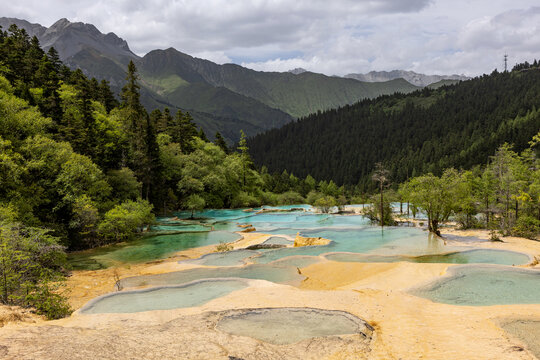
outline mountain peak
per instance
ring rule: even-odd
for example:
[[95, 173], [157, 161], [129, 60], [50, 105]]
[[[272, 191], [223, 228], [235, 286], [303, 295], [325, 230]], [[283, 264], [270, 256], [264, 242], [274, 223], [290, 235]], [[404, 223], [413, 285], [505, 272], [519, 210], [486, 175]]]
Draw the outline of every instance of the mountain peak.
[[70, 25], [72, 23], [66, 18], [61, 18], [52, 25], [51, 26], [49, 29], [62, 29]]
[[293, 74], [296, 75], [307, 72], [307, 70], [303, 68], [299, 67], [294, 69], [288, 71], [288, 72]]

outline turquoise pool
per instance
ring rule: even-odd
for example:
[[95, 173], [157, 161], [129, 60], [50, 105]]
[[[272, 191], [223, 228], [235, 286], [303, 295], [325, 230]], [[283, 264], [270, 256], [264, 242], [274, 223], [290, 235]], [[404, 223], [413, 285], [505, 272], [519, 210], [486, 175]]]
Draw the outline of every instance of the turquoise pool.
[[243, 267], [202, 268], [197, 268], [160, 274], [130, 277], [120, 280], [123, 287], [157, 286], [185, 284], [196, 280], [216, 278], [240, 278], [265, 280], [277, 283], [298, 284], [306, 278], [303, 275], [299, 274], [297, 268], [288, 264], [270, 264], [266, 265], [256, 264]]
[[476, 266], [462, 266], [450, 269], [448, 276], [433, 282], [423, 287], [411, 290], [411, 294], [429, 299], [435, 302], [457, 305], [481, 306], [515, 304], [540, 304], [540, 271], [536, 270], [491, 265], [478, 265]]
[[325, 255], [328, 260], [342, 262], [396, 262], [403, 261], [421, 263], [439, 263], [462, 264], [480, 264], [484, 263], [506, 265], [518, 265], [527, 264], [530, 260], [528, 255], [521, 253], [510, 251], [487, 249], [476, 249], [459, 252], [455, 252], [444, 254], [438, 254], [414, 256], [387, 256], [347, 253], [333, 253]]
[[262, 341], [279, 345], [285, 345], [316, 337], [321, 337], [352, 334], [361, 334], [365, 337], [370, 337], [373, 329], [367, 323], [353, 315], [342, 311], [337, 311], [307, 308], [268, 308], [264, 309], [235, 310], [231, 315], [224, 316], [217, 324], [217, 329], [230, 334], [251, 337]]
[[127, 291], [111, 293], [95, 299], [90, 302], [79, 311], [84, 314], [113, 313], [131, 313], [156, 310], [168, 310], [172, 309], [199, 306], [204, 304], [216, 298], [224, 296], [234, 291], [248, 287], [244, 281], [232, 280], [217, 280], [201, 281], [185, 285], [169, 287], [159, 287], [134, 291]]

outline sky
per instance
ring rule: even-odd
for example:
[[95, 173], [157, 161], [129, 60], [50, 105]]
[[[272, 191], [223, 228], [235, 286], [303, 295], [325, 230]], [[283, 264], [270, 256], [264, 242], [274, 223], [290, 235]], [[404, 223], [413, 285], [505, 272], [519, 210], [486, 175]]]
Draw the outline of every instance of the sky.
[[132, 51], [141, 56], [152, 50], [173, 47], [182, 52], [222, 64], [231, 62], [260, 71], [285, 71], [299, 67], [315, 72], [333, 75], [399, 69], [429, 74], [460, 74], [474, 76], [504, 68], [503, 55], [508, 53], [509, 65], [540, 57], [540, 4], [537, 0], [279, 0], [63, 0], [19, 0], [3, 2], [0, 16], [21, 18], [48, 27], [60, 18], [94, 24], [102, 33], [113, 32], [127, 41]]

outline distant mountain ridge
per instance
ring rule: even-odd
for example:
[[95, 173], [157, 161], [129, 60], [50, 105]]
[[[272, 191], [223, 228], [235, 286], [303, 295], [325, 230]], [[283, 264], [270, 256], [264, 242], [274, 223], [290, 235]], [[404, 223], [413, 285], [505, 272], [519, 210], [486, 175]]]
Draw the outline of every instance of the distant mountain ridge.
[[471, 78], [463, 75], [428, 75], [417, 73], [412, 71], [398, 70], [394, 70], [390, 71], [372, 71], [366, 74], [354, 73], [348, 74], [343, 77], [368, 82], [382, 82], [402, 78], [415, 86], [424, 87], [443, 80], [454, 80], [461, 81], [470, 79]]
[[164, 50], [152, 50], [142, 58], [131, 51], [126, 41], [113, 33], [103, 34], [93, 25], [61, 19], [48, 28], [22, 20], [10, 18], [0, 18], [0, 24], [6, 31], [12, 23], [27, 31], [30, 36], [36, 36], [45, 50], [54, 45], [64, 63], [73, 68], [80, 68], [88, 76], [108, 80], [115, 91], [119, 92], [125, 81], [127, 63], [133, 59], [140, 73], [141, 87], [141, 100], [148, 110], [167, 107], [174, 111], [180, 109], [192, 112], [196, 122], [212, 137], [219, 130], [230, 142], [238, 140], [239, 129], [243, 129], [249, 136], [273, 128], [278, 127], [309, 114], [354, 103], [362, 99], [398, 92], [407, 93], [419, 88], [401, 79], [372, 83], [314, 73], [298, 69], [295, 73], [259, 72], [233, 64], [218, 65], [210, 61], [193, 57], [171, 48]]

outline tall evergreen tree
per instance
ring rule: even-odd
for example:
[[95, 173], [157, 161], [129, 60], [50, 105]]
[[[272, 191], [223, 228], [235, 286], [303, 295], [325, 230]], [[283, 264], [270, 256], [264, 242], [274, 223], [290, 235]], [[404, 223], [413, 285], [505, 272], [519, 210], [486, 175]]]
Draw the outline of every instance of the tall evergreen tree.
[[222, 135], [218, 132], [216, 132], [215, 137], [214, 143], [218, 146], [223, 150], [225, 154], [229, 154], [229, 149]]
[[122, 89], [121, 96], [122, 102], [121, 107], [123, 112], [126, 129], [130, 139], [130, 153], [125, 160], [132, 165], [136, 174], [140, 179], [142, 176], [141, 162], [142, 163], [147, 151], [145, 141], [146, 138], [145, 133], [147, 126], [147, 113], [140, 101], [140, 87], [138, 83], [138, 76], [136, 67], [132, 60], [129, 62], [125, 85]]
[[119, 106], [119, 103], [110, 88], [110, 85], [108, 81], [103, 79], [99, 84], [98, 89], [98, 100], [105, 108], [108, 113], [114, 108]]

